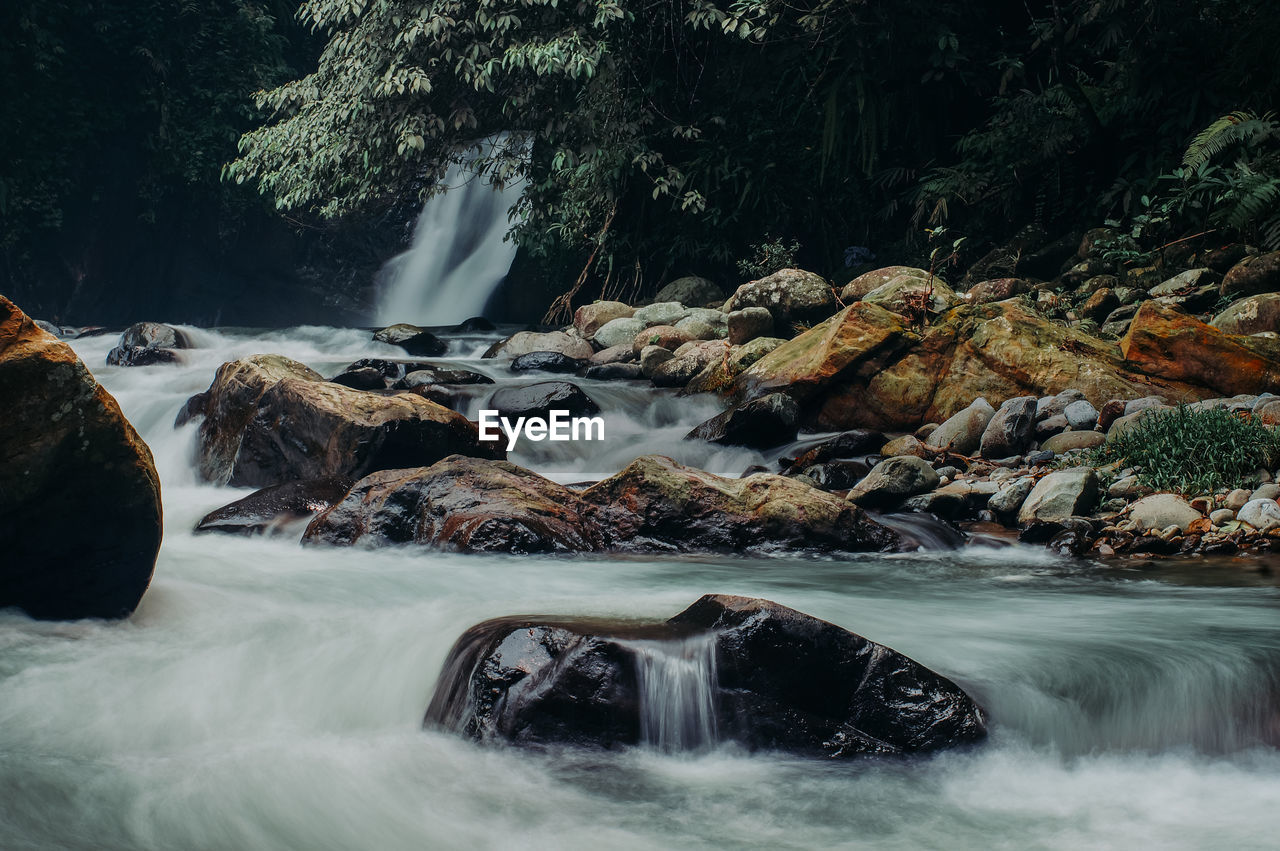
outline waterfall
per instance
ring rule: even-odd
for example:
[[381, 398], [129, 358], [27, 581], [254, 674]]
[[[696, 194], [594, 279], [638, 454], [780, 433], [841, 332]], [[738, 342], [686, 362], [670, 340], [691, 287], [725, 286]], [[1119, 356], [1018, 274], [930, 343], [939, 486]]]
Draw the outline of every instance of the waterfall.
[[628, 641], [625, 645], [634, 652], [637, 668], [641, 723], [641, 742], [665, 752], [693, 751], [715, 745], [717, 738], [715, 695], [717, 684], [715, 657], [717, 635], [711, 632], [677, 640], [646, 641]]
[[453, 166], [442, 181], [448, 190], [427, 200], [419, 215], [411, 248], [388, 262], [381, 271], [383, 288], [376, 318], [382, 325], [403, 322], [432, 326], [455, 324], [482, 313], [487, 302], [508, 273], [516, 251], [514, 243], [503, 240], [509, 228], [508, 214], [522, 191], [522, 182], [514, 182], [499, 190], [465, 166]]

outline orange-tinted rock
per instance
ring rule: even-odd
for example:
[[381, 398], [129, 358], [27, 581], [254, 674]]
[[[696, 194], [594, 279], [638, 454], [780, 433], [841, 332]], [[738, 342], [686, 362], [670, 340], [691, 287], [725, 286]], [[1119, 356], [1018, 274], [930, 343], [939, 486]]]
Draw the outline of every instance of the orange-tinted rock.
[[1007, 299], [1030, 291], [1031, 283], [1025, 279], [1017, 278], [1001, 278], [979, 282], [971, 287], [966, 294], [967, 300], [973, 304], [983, 304]]
[[1120, 346], [1127, 365], [1148, 374], [1209, 389], [1221, 395], [1253, 394], [1280, 389], [1280, 344], [1259, 338], [1229, 335], [1176, 308], [1163, 306], [1155, 302], [1147, 302], [1141, 306]]
[[69, 347], [39, 328], [14, 303], [0, 297], [0, 491], [0, 607], [16, 606], [39, 618], [123, 617], [135, 609], [150, 581], [161, 539], [160, 487], [150, 451], [122, 413], [117, 403], [96, 381]]
[[861, 299], [867, 294], [901, 276], [906, 276], [924, 279], [928, 277], [928, 271], [919, 268], [902, 266], [892, 266], [866, 272], [843, 287], [840, 293], [840, 300], [846, 304], [851, 304]]

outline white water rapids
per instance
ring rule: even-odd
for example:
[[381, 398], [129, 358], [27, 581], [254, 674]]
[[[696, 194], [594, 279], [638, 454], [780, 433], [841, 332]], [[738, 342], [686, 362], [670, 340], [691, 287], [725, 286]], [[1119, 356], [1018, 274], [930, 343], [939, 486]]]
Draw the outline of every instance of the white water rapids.
[[[0, 845], [1, 849], [363, 849], [978, 848], [1268, 848], [1280, 833], [1280, 754], [1261, 740], [1280, 740], [1280, 592], [1252, 563], [1220, 562], [1157, 573], [1069, 563], [1026, 547], [845, 558], [571, 558], [468, 556], [409, 550], [304, 549], [287, 538], [194, 537], [189, 530], [204, 513], [246, 493], [197, 484], [190, 461], [195, 427], [172, 430], [173, 417], [186, 397], [207, 387], [217, 365], [236, 356], [271, 350], [300, 359], [328, 375], [358, 357], [395, 354], [363, 332], [315, 328], [267, 333], [201, 332], [185, 366], [121, 369], [101, 365], [114, 336], [77, 341], [75, 348], [119, 401], [155, 452], [164, 485], [165, 538], [152, 586], [136, 615], [125, 623], [40, 623], [11, 612], [0, 614]], [[960, 682], [990, 710], [993, 737], [982, 748], [913, 760], [826, 762], [743, 752], [727, 744], [667, 754], [656, 731], [651, 746], [615, 753], [537, 753], [484, 746], [421, 726], [441, 666], [459, 634], [490, 617], [526, 613], [665, 620], [709, 591], [767, 597], [867, 635]], [[713, 402], [652, 396], [652, 389], [586, 383], [609, 424], [604, 444], [523, 444], [513, 459], [568, 482], [610, 474], [640, 453], [659, 450], [727, 475], [770, 460], [757, 453], [680, 442], [682, 433], [717, 409]], [[466, 357], [459, 363], [501, 376], [502, 366]], [[489, 342], [478, 337], [454, 344], [470, 356]], [[674, 690], [693, 680], [660, 664]], [[654, 724], [674, 723], [657, 704]]]

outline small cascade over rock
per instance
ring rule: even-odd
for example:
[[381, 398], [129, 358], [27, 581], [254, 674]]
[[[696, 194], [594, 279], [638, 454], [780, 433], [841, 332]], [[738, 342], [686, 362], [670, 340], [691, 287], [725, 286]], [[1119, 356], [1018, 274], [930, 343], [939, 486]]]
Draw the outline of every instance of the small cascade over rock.
[[[509, 213], [519, 197], [523, 184], [517, 181], [498, 188], [463, 164], [451, 168], [442, 181], [447, 191], [428, 200], [419, 215], [411, 248], [387, 263], [382, 270], [383, 289], [376, 319], [382, 324], [407, 323], [429, 326], [452, 325], [481, 314], [489, 299], [506, 276], [517, 251], [514, 242], [504, 240], [510, 226]], [[493, 140], [485, 144], [499, 145], [501, 140]]]
[[624, 643], [635, 654], [640, 711], [641, 742], [667, 753], [699, 750], [716, 745], [717, 738], [716, 705], [717, 674], [716, 669], [716, 632], [708, 632], [681, 639], [657, 641], [638, 640]]

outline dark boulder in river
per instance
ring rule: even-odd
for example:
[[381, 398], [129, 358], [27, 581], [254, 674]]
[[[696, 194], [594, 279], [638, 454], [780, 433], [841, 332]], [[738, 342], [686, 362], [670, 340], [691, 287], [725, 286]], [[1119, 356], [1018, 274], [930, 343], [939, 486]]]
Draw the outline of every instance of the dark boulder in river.
[[117, 346], [108, 353], [106, 364], [127, 367], [177, 363], [179, 359], [174, 350], [193, 348], [191, 340], [184, 332], [171, 326], [159, 323], [141, 322], [129, 327], [123, 334]]
[[442, 356], [448, 349], [447, 343], [424, 329], [414, 325], [401, 323], [378, 330], [372, 335], [375, 341], [398, 346], [410, 355], [417, 356]]
[[285, 531], [291, 527], [298, 532], [297, 524], [328, 508], [343, 498], [354, 483], [354, 479], [336, 476], [283, 484], [265, 488], [207, 514], [196, 527], [195, 532], [220, 532], [249, 535], [261, 533], [268, 534]]
[[898, 534], [872, 520], [854, 504], [796, 480], [766, 473], [733, 480], [688, 467], [661, 456], [643, 456], [614, 476], [578, 493], [515, 465], [458, 456], [425, 468], [381, 471], [358, 481], [344, 500], [314, 519], [303, 540], [340, 545], [424, 544], [466, 551], [539, 552], [588, 551], [647, 552], [738, 552], [783, 547], [815, 551], [893, 551], [900, 544]]
[[0, 607], [17, 606], [36, 617], [66, 619], [90, 617], [115, 618], [131, 613], [149, 585], [161, 539], [160, 485], [149, 449], [120, 411], [118, 404], [96, 381], [69, 347], [39, 328], [14, 304], [0, 297], [0, 439]]
[[574, 383], [551, 381], [499, 389], [488, 399], [488, 407], [497, 410], [501, 416], [514, 420], [520, 417], [532, 417], [549, 418], [552, 410], [567, 411], [569, 416], [581, 416], [599, 413], [599, 409], [595, 402]]
[[327, 382], [304, 365], [278, 355], [259, 355], [222, 365], [206, 395], [200, 434], [200, 471], [207, 480], [239, 486], [264, 487], [285, 482], [335, 476], [358, 478], [377, 470], [425, 466], [456, 453], [492, 458], [505, 457], [497, 442], [480, 442], [477, 428], [462, 415], [410, 392], [362, 391]]
[[476, 625], [459, 639], [446, 663], [425, 718], [427, 726], [454, 730], [477, 740], [531, 746], [565, 745], [604, 748], [642, 744], [671, 751], [692, 750], [732, 741], [750, 748], [832, 758], [921, 754], [980, 742], [987, 736], [983, 711], [959, 686], [902, 654], [832, 624], [766, 600], [709, 594], [665, 623], [642, 626], [575, 619], [503, 618]]

